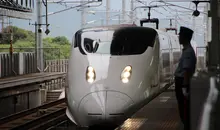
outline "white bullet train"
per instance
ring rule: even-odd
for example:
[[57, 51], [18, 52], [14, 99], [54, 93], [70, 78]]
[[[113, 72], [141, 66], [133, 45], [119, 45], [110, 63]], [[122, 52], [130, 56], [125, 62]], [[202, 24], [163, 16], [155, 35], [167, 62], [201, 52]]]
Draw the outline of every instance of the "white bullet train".
[[82, 127], [86, 127], [104, 124], [119, 125], [141, 108], [141, 104], [147, 100], [150, 95], [160, 89], [160, 83], [165, 81], [169, 82], [173, 74], [181, 54], [181, 48], [179, 44], [178, 36], [165, 32], [146, 27], [140, 27], [133, 25], [118, 25], [116, 26], [95, 27], [78, 30], [75, 34], [71, 54], [67, 76], [67, 84], [65, 89], [65, 93], [67, 100], [67, 109], [66, 113], [69, 119], [79, 126]]

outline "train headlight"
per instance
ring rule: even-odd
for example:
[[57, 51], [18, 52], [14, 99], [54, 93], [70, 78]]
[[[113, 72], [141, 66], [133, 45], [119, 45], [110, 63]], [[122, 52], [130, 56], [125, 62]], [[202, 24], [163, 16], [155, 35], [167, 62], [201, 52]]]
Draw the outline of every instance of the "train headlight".
[[86, 78], [87, 82], [92, 83], [94, 82], [96, 76], [95, 73], [95, 69], [94, 71], [93, 67], [89, 66], [87, 69], [86, 74]]
[[132, 67], [130, 66], [126, 66], [121, 75], [121, 79], [123, 83], [128, 83], [130, 79], [132, 70]]

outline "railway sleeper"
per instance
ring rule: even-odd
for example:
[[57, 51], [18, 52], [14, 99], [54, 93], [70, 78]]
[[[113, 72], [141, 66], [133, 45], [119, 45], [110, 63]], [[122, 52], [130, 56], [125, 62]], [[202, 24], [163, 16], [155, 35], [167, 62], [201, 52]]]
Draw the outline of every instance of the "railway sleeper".
[[66, 109], [64, 108], [62, 109], [61, 109], [57, 111], [44, 115], [33, 120], [32, 120], [20, 125], [13, 128], [12, 129], [12, 130], [25, 129], [31, 129], [43, 123], [47, 122], [47, 121], [60, 116], [60, 115], [64, 114]]
[[47, 109], [43, 109], [43, 111], [40, 111], [43, 113], [39, 114], [39, 110], [35, 115], [34, 113], [31, 117], [33, 118], [30, 118], [30, 116], [27, 117], [29, 118], [25, 117], [17, 121], [16, 120], [10, 123], [8, 123], [9, 126], [13, 128], [14, 127], [16, 127], [20, 125], [25, 124], [31, 121], [38, 119], [38, 118], [43, 116], [44, 114], [45, 116], [48, 115], [53, 112], [57, 111], [57, 109], [55, 110], [47, 111]]
[[36, 112], [36, 116], [41, 116], [45, 114], [46, 114], [47, 110], [48, 109], [40, 109]]
[[55, 126], [61, 122], [67, 120], [68, 119], [65, 113], [61, 115], [51, 119], [51, 120], [46, 121], [41, 124], [40, 124], [30, 130], [48, 129], [51, 128], [53, 126]]
[[[29, 122], [37, 118], [47, 115], [52, 112], [53, 114], [54, 110], [48, 111], [44, 111], [48, 109], [48, 108], [52, 108], [58, 106], [60, 110], [61, 109], [65, 108], [65, 103], [62, 103], [66, 100], [64, 99], [60, 99], [62, 100], [58, 100], [47, 104], [42, 105], [44, 106], [39, 106], [39, 107], [28, 110], [23, 111], [10, 116], [6, 117], [0, 119], [0, 129], [1, 129], [6, 126], [11, 128], [12, 127], [16, 126], [11, 124], [11, 123], [18, 122], [20, 122], [22, 120], [21, 124], [25, 122]], [[64, 107], [61, 107], [59, 106], [63, 106]], [[57, 108], [56, 111], [58, 110]], [[60, 104], [62, 105], [59, 105]]]

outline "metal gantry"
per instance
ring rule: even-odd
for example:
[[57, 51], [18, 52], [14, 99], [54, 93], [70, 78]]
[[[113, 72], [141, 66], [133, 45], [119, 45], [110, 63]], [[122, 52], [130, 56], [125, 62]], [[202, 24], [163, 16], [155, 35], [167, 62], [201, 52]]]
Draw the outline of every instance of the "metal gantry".
[[31, 18], [33, 15], [33, 13], [29, 13], [17, 11], [4, 8], [0, 8], [0, 15], [2, 16], [6, 16], [19, 19], [31, 19]]
[[130, 9], [131, 10], [130, 15], [131, 17], [130, 18], [131, 22], [133, 22], [134, 12], [133, 13], [134, 9], [134, 0], [131, 0]]
[[106, 0], [106, 25], [110, 24], [109, 23], [109, 18], [110, 4], [110, 0]]
[[32, 10], [34, 7], [34, 2], [31, 0], [25, 0], [25, 4], [24, 2], [23, 4], [24, 1], [22, 0], [15, 0], [17, 1], [11, 0], [1, 0], [0, 3], [0, 8], [2, 8], [16, 11], [25, 12], [32, 12]]
[[[126, 1], [124, 0], [122, 0], [122, 19], [125, 20], [125, 13], [126, 5]], [[124, 22], [123, 20], [122, 22]], [[119, 19], [119, 21], [120, 21], [120, 20]]]

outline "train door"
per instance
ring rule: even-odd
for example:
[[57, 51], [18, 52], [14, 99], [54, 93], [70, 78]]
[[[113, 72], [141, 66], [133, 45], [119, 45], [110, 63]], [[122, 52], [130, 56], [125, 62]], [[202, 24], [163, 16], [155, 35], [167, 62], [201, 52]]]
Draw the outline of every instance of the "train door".
[[172, 36], [170, 35], [169, 34], [170, 44], [170, 74], [172, 79], [174, 73], [173, 66], [174, 66], [173, 61], [174, 57], [173, 59], [173, 46], [174, 40]]
[[160, 74], [160, 73], [159, 69], [160, 71], [160, 65], [159, 67], [160, 61], [160, 57], [159, 53], [160, 55], [160, 51], [159, 47], [160, 49], [160, 44], [158, 36], [155, 38], [154, 51], [154, 58], [152, 66], [154, 66], [153, 69], [154, 71], [153, 72], [154, 76], [152, 80], [151, 87], [151, 88], [155, 89], [159, 86], [160, 82], [159, 84]]
[[178, 37], [174, 36], [173, 35], [172, 41], [173, 39], [172, 43], [173, 57], [173, 66], [172, 70], [173, 68], [173, 73], [174, 73], [176, 69], [179, 62], [179, 60], [181, 56], [181, 47], [179, 43]]
[[161, 69], [160, 67], [161, 71], [160, 75], [160, 81], [163, 82], [169, 79], [169, 72], [170, 68], [169, 70], [170, 64], [170, 47], [169, 40], [168, 36], [161, 33], [160, 33], [159, 37], [160, 45], [160, 61]]
[[171, 46], [170, 50], [171, 52], [170, 53], [171, 59], [170, 63], [171, 61], [170, 69], [172, 77], [171, 75], [172, 79], [173, 78], [175, 70], [174, 69], [174, 63], [175, 65], [174, 60], [174, 55], [175, 49], [174, 51], [175, 45], [175, 41], [176, 43], [175, 38], [175, 37], [171, 35], [170, 36], [170, 42]]

